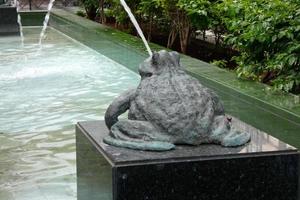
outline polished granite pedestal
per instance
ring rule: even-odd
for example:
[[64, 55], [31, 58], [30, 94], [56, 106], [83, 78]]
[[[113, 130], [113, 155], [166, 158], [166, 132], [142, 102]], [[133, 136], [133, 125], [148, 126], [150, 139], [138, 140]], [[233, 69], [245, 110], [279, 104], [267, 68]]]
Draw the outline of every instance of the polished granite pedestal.
[[242, 147], [234, 148], [225, 148], [218, 145], [184, 146], [176, 146], [176, 150], [165, 152], [154, 152], [138, 151], [110, 146], [101, 141], [108, 131], [103, 121], [85, 122], [78, 123], [76, 127], [77, 167], [77, 174], [78, 200], [294, 200], [298, 200], [299, 154], [296, 149], [244, 123], [234, 119], [234, 126], [251, 133], [252, 139], [250, 143]]
[[16, 7], [8, 6], [4, 5], [0, 5], [0, 36], [3, 35], [18, 35], [19, 33], [19, 26], [17, 20], [17, 11]]

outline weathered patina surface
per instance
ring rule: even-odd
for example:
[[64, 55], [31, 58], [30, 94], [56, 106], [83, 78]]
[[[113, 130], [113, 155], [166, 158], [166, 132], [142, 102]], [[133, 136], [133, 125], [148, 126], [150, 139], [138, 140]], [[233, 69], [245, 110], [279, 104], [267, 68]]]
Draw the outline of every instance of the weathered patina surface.
[[[168, 52], [163, 50], [154, 54], [140, 65], [139, 70], [141, 77], [141, 81], [137, 89], [128, 91], [116, 98], [109, 107], [106, 112], [105, 119], [107, 127], [110, 129], [110, 133], [104, 140], [104, 142], [112, 145], [134, 149], [162, 151], [175, 148], [175, 144], [184, 144], [197, 145], [207, 143], [211, 143], [220, 144], [224, 146], [239, 146], [247, 143], [250, 139], [250, 134], [236, 130], [231, 126], [231, 119], [226, 116], [224, 111], [223, 104], [215, 93], [202, 85], [194, 78], [185, 73], [180, 63], [180, 57], [178, 53], [174, 52]], [[128, 110], [128, 120], [119, 121], [117, 117]]]

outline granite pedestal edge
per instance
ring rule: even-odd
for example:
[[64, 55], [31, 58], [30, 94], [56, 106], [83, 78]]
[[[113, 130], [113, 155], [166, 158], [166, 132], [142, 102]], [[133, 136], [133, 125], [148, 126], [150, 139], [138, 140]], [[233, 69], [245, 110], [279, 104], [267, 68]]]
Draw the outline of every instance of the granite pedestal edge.
[[152, 152], [138, 151], [110, 146], [103, 143], [102, 139], [108, 132], [103, 121], [85, 122], [77, 123], [76, 130], [77, 162], [77, 174], [78, 200], [92, 199], [107, 200], [225, 200], [298, 200], [299, 172], [299, 152], [293, 147], [278, 140], [271, 136], [235, 119], [236, 126], [251, 133], [252, 141], [245, 146], [236, 148], [225, 148], [218, 145], [184, 146], [179, 145], [175, 150], [167, 152]]

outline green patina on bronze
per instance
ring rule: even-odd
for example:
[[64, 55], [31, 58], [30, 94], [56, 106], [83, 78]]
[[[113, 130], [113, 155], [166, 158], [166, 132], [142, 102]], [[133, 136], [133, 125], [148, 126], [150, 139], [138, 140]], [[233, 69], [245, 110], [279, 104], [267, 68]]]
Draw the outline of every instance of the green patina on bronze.
[[[191, 145], [210, 144], [220, 144], [227, 147], [234, 147], [243, 145], [250, 140], [250, 133], [240, 131], [231, 125], [232, 118], [225, 116], [224, 106], [218, 96], [211, 90], [199, 83], [198, 80], [186, 74], [183, 67], [180, 62], [180, 55], [176, 52], [168, 52], [164, 50], [158, 52], [154, 52], [152, 57], [145, 60], [139, 67], [139, 73], [141, 77], [141, 82], [137, 88], [126, 92], [117, 97], [108, 108], [105, 115], [105, 121], [107, 126], [110, 130], [110, 134], [103, 141], [112, 145], [134, 149], [159, 151], [170, 150], [174, 148], [176, 144], [187, 144]], [[128, 120], [118, 121], [118, 117], [128, 110]]]

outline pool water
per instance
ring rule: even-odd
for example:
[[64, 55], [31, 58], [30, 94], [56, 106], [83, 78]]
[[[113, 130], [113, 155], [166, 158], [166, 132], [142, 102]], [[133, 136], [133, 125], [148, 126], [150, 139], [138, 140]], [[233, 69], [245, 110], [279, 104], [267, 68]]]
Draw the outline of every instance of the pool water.
[[52, 28], [48, 29], [46, 37], [40, 49], [38, 44], [41, 27], [24, 28], [24, 47], [18, 37], [0, 37], [0, 165], [0, 199], [7, 200], [76, 200], [76, 169], [74, 124], [79, 121], [103, 119], [105, 111], [110, 102], [122, 92], [135, 87], [139, 81], [138, 75], [119, 64], [83, 45]]

